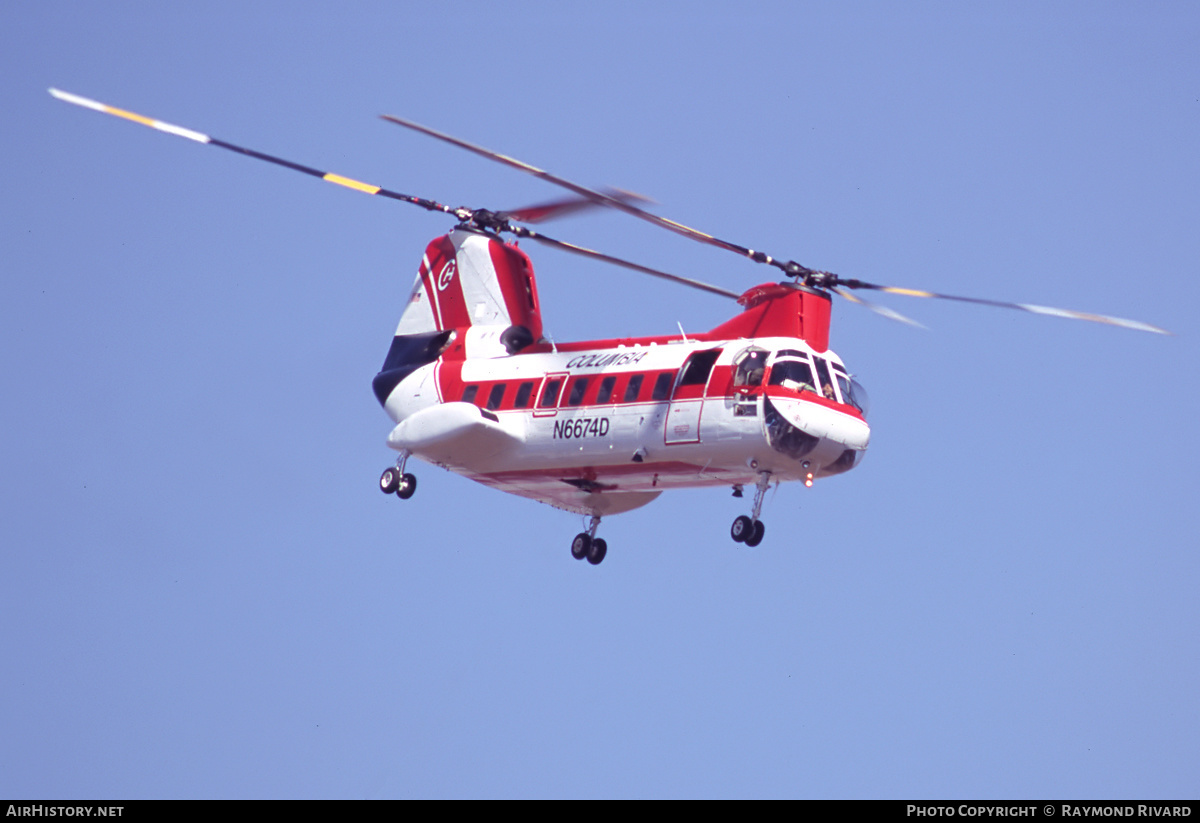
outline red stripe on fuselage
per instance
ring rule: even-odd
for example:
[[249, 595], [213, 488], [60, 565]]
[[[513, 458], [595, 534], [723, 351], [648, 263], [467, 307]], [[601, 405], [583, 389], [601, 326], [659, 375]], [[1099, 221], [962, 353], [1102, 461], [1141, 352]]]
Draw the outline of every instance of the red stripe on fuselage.
[[770, 397], [780, 397], [790, 399], [796, 399], [829, 408], [834, 410], [865, 421], [865, 419], [860, 411], [851, 405], [840, 403], [835, 400], [829, 399], [810, 391], [805, 391], [798, 394], [794, 391], [778, 386], [767, 386], [762, 389], [765, 394]]

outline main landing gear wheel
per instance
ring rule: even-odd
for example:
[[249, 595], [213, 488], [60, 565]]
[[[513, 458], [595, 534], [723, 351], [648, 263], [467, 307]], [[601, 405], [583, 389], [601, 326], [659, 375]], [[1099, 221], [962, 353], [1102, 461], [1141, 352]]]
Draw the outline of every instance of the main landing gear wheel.
[[598, 565], [605, 558], [607, 551], [607, 544], [605, 539], [594, 537], [601, 520], [600, 515], [592, 515], [588, 531], [577, 534], [571, 543], [571, 555], [578, 560], [586, 559], [593, 565]]
[[601, 538], [595, 538], [591, 541], [591, 545], [587, 553], [587, 561], [593, 565], [597, 565], [602, 562], [606, 555], [607, 549], [607, 545], [605, 540]]
[[571, 546], [571, 554], [576, 560], [581, 560], [588, 556], [592, 547], [593, 539], [586, 533], [579, 533], [573, 540]]
[[381, 491], [385, 494], [391, 494], [396, 492], [401, 482], [401, 472], [396, 468], [390, 467], [381, 474], [379, 483]]
[[761, 471], [757, 482], [751, 516], [741, 515], [736, 518], [731, 527], [731, 537], [736, 542], [743, 543], [750, 547], [759, 546], [765, 534], [765, 526], [759, 519], [765, 494], [770, 484], [771, 476], [770, 472]]
[[741, 515], [734, 520], [731, 529], [731, 537], [736, 542], [743, 543], [753, 536], [756, 531], [754, 521], [749, 517], [745, 515]]
[[731, 536], [734, 541], [743, 543], [750, 547], [754, 547], [760, 544], [765, 534], [765, 526], [761, 521], [753, 520], [747, 516], [743, 515], [736, 518], [731, 527]]
[[386, 494], [395, 493], [400, 499], [410, 499], [416, 491], [417, 479], [412, 473], [402, 473], [398, 467], [390, 467], [381, 474], [379, 482], [381, 491]]

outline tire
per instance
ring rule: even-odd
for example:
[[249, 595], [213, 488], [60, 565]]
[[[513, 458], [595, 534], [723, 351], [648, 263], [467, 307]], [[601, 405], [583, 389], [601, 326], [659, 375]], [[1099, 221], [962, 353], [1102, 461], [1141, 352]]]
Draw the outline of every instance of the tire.
[[405, 473], [402, 477], [399, 485], [396, 491], [398, 498], [407, 500], [412, 497], [415, 493], [417, 485], [417, 479], [412, 473]]
[[730, 530], [731, 536], [734, 541], [739, 543], [746, 542], [748, 537], [752, 537], [754, 533], [754, 523], [749, 516], [741, 515], [734, 520]]
[[755, 521], [754, 525], [753, 532], [750, 536], [745, 539], [745, 544], [750, 547], [756, 547], [761, 543], [765, 533], [765, 525], [760, 521]]
[[592, 546], [592, 540], [587, 533], [579, 533], [573, 540], [571, 546], [571, 554], [576, 560], [581, 560], [588, 556]]
[[587, 554], [587, 561], [593, 565], [597, 565], [603, 561], [606, 555], [607, 549], [607, 545], [605, 540], [601, 538], [594, 538], [592, 542], [591, 546]]
[[379, 482], [381, 491], [385, 494], [391, 494], [396, 492], [401, 480], [400, 472], [396, 468], [392, 467], [387, 469], [381, 474]]

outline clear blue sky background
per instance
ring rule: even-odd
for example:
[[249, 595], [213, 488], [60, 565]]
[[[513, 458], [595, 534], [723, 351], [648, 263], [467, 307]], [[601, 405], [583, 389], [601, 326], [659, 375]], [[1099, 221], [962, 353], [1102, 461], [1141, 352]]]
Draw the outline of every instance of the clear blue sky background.
[[[1197, 312], [1200, 253], [1200, 9], [1193, 3], [515, 3], [199, 4], [7, 2], [0, 6], [0, 100], [3, 390], [0, 397], [0, 797], [831, 796], [836, 797], [1193, 797], [1200, 793]], [[54, 101], [50, 84], [333, 172], [452, 203], [501, 208], [558, 196], [547, 185], [375, 119], [394, 112], [592, 184], [622, 186], [657, 198], [661, 214], [785, 258], [873, 281], [1137, 317], [1178, 332], [1170, 338], [981, 308], [890, 298], [931, 330], [911, 329], [839, 302], [831, 339], [872, 394], [873, 445], [861, 468], [808, 489], [786, 485], [767, 499], [765, 543], [753, 551], [730, 542], [728, 524], [747, 507], [724, 490], [681, 492], [603, 524], [609, 559], [594, 569], [568, 555], [580, 518], [419, 465], [420, 491], [406, 504], [377, 492], [389, 423], [370, 391], [425, 244], [451, 221]], [[533, 247], [548, 329], [558, 340], [709, 329], [735, 312], [733, 303]], [[551, 234], [737, 290], [772, 278], [768, 270], [614, 213], [556, 223]]]

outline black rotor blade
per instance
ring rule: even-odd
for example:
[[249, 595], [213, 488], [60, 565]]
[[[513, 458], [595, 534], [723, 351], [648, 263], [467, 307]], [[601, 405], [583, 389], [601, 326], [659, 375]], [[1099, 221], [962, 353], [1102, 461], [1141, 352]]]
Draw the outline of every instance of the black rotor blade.
[[611, 196], [604, 192], [586, 187], [519, 160], [468, 142], [420, 124], [390, 115], [381, 115], [382, 119], [438, 139], [484, 157], [540, 178], [596, 203], [609, 206], [691, 239], [728, 250], [757, 262], [769, 264], [793, 275], [806, 273], [810, 270], [797, 264], [780, 261], [764, 253], [735, 244], [669, 219], [648, 212], [632, 204]]
[[864, 289], [912, 297], [947, 300], [966, 303], [1018, 310], [1041, 315], [1081, 320], [1154, 333], [1170, 335], [1169, 331], [1143, 322], [1110, 316], [1031, 304], [1025, 304], [970, 297], [958, 296], [900, 287], [879, 285], [858, 280], [836, 278], [836, 285], [846, 289]]
[[[671, 220], [647, 212], [629, 202], [645, 198], [616, 190], [600, 191], [581, 186], [530, 165], [418, 124], [384, 114], [383, 119], [428, 135], [546, 180], [576, 193], [583, 201], [560, 201], [503, 215], [518, 220], [523, 212], [528, 220], [544, 219], [544, 213], [579, 208], [591, 203], [612, 207], [687, 237], [734, 252], [755, 261], [772, 265], [791, 275], [809, 278], [816, 287], [830, 289], [883, 315], [911, 324], [920, 325], [898, 313], [854, 297], [841, 289], [866, 289], [907, 296], [947, 300], [1019, 310], [1036, 314], [1069, 318], [1161, 334], [1172, 334], [1167, 330], [1139, 321], [1058, 308], [936, 293], [920, 290], [869, 283], [807, 268], [794, 262], [785, 263], [765, 254], [720, 239]], [[333, 173], [320, 170], [220, 140], [196, 131], [141, 115], [51, 87], [50, 94], [59, 100], [121, 118], [196, 142], [208, 144], [297, 171], [349, 189], [410, 203], [427, 210], [449, 214], [462, 221], [471, 220], [475, 213], [465, 208], [453, 208], [432, 200], [398, 192]], [[739, 294], [710, 284], [661, 271], [563, 241], [555, 240], [528, 229], [499, 223], [495, 228], [576, 254], [596, 259], [703, 291], [737, 299]]]
[[[196, 131], [111, 106], [74, 94], [51, 88], [50, 93], [56, 98], [72, 104], [111, 115], [200, 143], [212, 145], [288, 168], [354, 190], [411, 203], [431, 211], [443, 212], [465, 221], [483, 213], [491, 217], [504, 217], [482, 211], [474, 212], [464, 208], [452, 208], [428, 199], [393, 191], [330, 172], [325, 172], [284, 159], [226, 142]], [[648, 267], [540, 234], [530, 229], [511, 226], [501, 221], [496, 224], [495, 228], [576, 254], [599, 260], [711, 293], [736, 299], [740, 294], [722, 288]], [[647, 200], [638, 195], [611, 189], [609, 194], [596, 193], [599, 198], [622, 204], [627, 200]], [[575, 201], [567, 206], [575, 209], [598, 200], [583, 194], [583, 202]], [[540, 208], [553, 210], [554, 204], [546, 204]]]
[[410, 203], [430, 211], [444, 212], [465, 220], [471, 213], [466, 209], [452, 208], [431, 200], [390, 190], [330, 172], [325, 172], [284, 159], [226, 142], [202, 133], [124, 110], [77, 95], [51, 88], [50, 94], [60, 100], [121, 118], [200, 143], [208, 144], [297, 171], [349, 189]]
[[730, 251], [754, 261], [774, 266], [790, 276], [801, 278], [810, 286], [836, 290], [842, 296], [864, 305], [879, 314], [914, 325], [919, 324], [891, 310], [854, 297], [839, 289], [870, 289], [909, 296], [934, 298], [1014, 309], [1037, 314], [1070, 318], [1169, 335], [1166, 330], [1138, 321], [1044, 306], [938, 294], [917, 290], [871, 284], [856, 280], [843, 279], [830, 272], [812, 269], [792, 261], [785, 262], [766, 254], [716, 237], [672, 220], [652, 214], [628, 202], [624, 202], [605, 193], [582, 186], [524, 162], [413, 122], [384, 114], [382, 119], [427, 135], [548, 181], [596, 203], [606, 205], [691, 239]]

